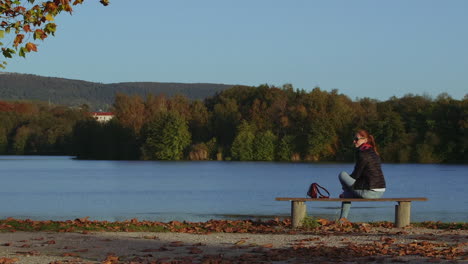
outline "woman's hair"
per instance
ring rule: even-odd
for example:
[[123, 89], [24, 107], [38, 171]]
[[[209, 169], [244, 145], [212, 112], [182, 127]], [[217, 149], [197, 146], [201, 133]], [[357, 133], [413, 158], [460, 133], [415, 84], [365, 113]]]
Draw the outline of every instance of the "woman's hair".
[[372, 146], [375, 152], [379, 155], [377, 148], [377, 146], [375, 142], [374, 136], [372, 135], [367, 131], [363, 129], [358, 129], [356, 133], [359, 135], [368, 139], [368, 143]]

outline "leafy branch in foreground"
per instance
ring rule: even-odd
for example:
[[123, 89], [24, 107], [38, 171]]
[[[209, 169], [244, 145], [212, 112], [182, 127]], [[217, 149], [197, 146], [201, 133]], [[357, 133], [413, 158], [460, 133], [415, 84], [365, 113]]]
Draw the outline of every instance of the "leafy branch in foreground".
[[[1, 53], [4, 58], [12, 58], [16, 55], [23, 57], [30, 52], [37, 52], [37, 41], [46, 39], [49, 35], [54, 35], [58, 26], [53, 22], [55, 17], [62, 12], [66, 12], [71, 14], [75, 5], [82, 4], [85, 0], [59, 0], [47, 1], [25, 0], [0, 0], [0, 39], [8, 41], [5, 43], [0, 41]], [[100, 3], [107, 7], [109, 0], [100, 0]], [[5, 68], [6, 61], [3, 61], [0, 65], [1, 68]], [[10, 34], [10, 38], [5, 38]]]

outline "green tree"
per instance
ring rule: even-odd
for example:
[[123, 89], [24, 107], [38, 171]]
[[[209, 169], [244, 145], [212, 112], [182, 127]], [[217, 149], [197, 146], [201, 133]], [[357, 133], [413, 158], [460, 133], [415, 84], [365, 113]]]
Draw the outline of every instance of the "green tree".
[[176, 112], [170, 111], [163, 113], [152, 121], [146, 124], [143, 130], [143, 143], [141, 148], [143, 160], [179, 160], [183, 158], [183, 151], [191, 144], [191, 137], [186, 120]]
[[24, 125], [17, 128], [13, 140], [12, 148], [13, 154], [20, 155], [25, 154], [25, 151], [27, 143], [31, 133], [30, 128]]
[[233, 159], [243, 161], [249, 161], [254, 159], [254, 149], [253, 145], [255, 137], [255, 127], [249, 124], [246, 120], [242, 120], [242, 121], [237, 130], [237, 135], [235, 138], [231, 148], [231, 154]]
[[[384, 161], [391, 162], [396, 162], [400, 159], [399, 156], [405, 153], [402, 149], [407, 144], [403, 143], [409, 141], [405, 131], [405, 126], [401, 119], [400, 115], [393, 111], [391, 108], [386, 107], [380, 110], [379, 116], [380, 116], [373, 131], [374, 136], [377, 143], [378, 143], [379, 151]], [[402, 156], [403, 160], [407, 158]]]
[[458, 152], [455, 161], [459, 162], [463, 162], [463, 160], [466, 164], [468, 160], [468, 94], [466, 94], [461, 102], [461, 117], [459, 121], [459, 128], [458, 128], [461, 132], [462, 136], [460, 140], [460, 144]]
[[189, 123], [189, 127], [192, 134], [192, 138], [194, 142], [204, 142], [210, 139], [212, 134], [209, 130], [209, 123], [210, 115], [205, 105], [200, 100], [194, 100], [190, 106], [191, 117]]
[[335, 154], [335, 149], [336, 133], [333, 126], [327, 118], [318, 118], [311, 121], [309, 130], [307, 136], [307, 160], [317, 161], [322, 159], [329, 158]]
[[124, 160], [131, 160], [139, 158], [139, 153], [137, 143], [137, 138], [132, 129], [125, 127], [115, 119], [113, 119], [101, 125], [102, 127], [102, 131], [99, 136], [100, 136], [99, 140], [102, 145], [102, 149], [99, 149], [98, 157], [101, 159]]
[[239, 108], [236, 100], [224, 97], [220, 97], [218, 102], [214, 105], [214, 108], [211, 122], [214, 135], [217, 139], [219, 144], [225, 147], [230, 146], [232, 143], [236, 134], [236, 129], [242, 117], [239, 111]]
[[277, 155], [277, 159], [281, 161], [291, 161], [291, 158], [294, 152], [294, 137], [290, 135], [284, 135], [279, 142], [278, 146]]
[[5, 130], [2, 126], [0, 129], [0, 154], [6, 154], [8, 147], [8, 139], [6, 129]]
[[267, 130], [267, 131], [259, 133], [256, 134], [253, 145], [254, 149], [254, 155], [253, 159], [259, 161], [273, 161], [275, 158], [275, 153], [277, 138], [270, 130]]
[[440, 140], [438, 136], [434, 133], [430, 132], [427, 132], [425, 136], [424, 142], [416, 146], [416, 162], [421, 163], [437, 163], [442, 161], [442, 160], [441, 156], [444, 154], [439, 151], [436, 151], [435, 147], [439, 144]]
[[103, 156], [101, 153], [107, 150], [104, 149], [105, 145], [103, 139], [103, 131], [102, 124], [91, 118], [85, 120], [79, 121], [74, 125], [72, 138], [73, 144], [73, 151], [77, 158], [82, 159], [98, 159]]
[[218, 146], [216, 138], [211, 138], [210, 140], [205, 143], [205, 145], [206, 145], [209, 157], [207, 158], [211, 159], [216, 160], [218, 159], [218, 153], [222, 153], [223, 152], [219, 150], [219, 146]]

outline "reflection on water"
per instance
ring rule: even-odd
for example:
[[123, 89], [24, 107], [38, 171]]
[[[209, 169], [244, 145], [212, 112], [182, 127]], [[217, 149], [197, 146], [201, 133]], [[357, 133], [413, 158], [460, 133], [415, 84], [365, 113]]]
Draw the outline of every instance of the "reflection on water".
[[[329, 190], [334, 198], [341, 192], [337, 177], [340, 171], [351, 171], [354, 164], [331, 164], [236, 162], [163, 162], [141, 161], [89, 161], [75, 160], [70, 157], [24, 156], [0, 156], [0, 176], [2, 181], [0, 212], [0, 217], [65, 220], [88, 216], [92, 219], [114, 221], [135, 218], [147, 220], [168, 221], [174, 220], [201, 221], [212, 219], [269, 219], [277, 216], [286, 218], [290, 213], [290, 202], [274, 201], [275, 197], [305, 197], [310, 182], [318, 182]], [[412, 202], [412, 221], [468, 221], [468, 210], [466, 194], [468, 165], [383, 164], [383, 168], [387, 183], [386, 197], [429, 197], [429, 202]], [[394, 202], [371, 203], [353, 203], [350, 215], [350, 221], [394, 221]], [[333, 202], [315, 202], [306, 204], [309, 215], [334, 219], [339, 217], [340, 204]]]

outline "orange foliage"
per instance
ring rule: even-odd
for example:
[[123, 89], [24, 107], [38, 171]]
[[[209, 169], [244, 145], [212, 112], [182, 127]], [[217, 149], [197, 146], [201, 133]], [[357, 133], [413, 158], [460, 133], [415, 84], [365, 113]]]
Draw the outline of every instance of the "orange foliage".
[[37, 52], [37, 46], [33, 43], [29, 42], [26, 44], [26, 48], [30, 53], [30, 51], [34, 51]]
[[[0, 46], [7, 46], [1, 48], [3, 57], [8, 58], [12, 58], [16, 54], [25, 58], [27, 52], [37, 51], [36, 44], [32, 43], [23, 44], [23, 40], [33, 36], [34, 40], [44, 40], [50, 34], [54, 34], [57, 26], [53, 23], [48, 23], [48, 21], [53, 21], [55, 16], [64, 11], [71, 14], [73, 10], [70, 1], [72, 0], [37, 1], [35, 0], [21, 1], [7, 1], [0, 1], [0, 16], [2, 17], [1, 28], [7, 30], [0, 30], [2, 37], [6, 33], [14, 32], [14, 41], [9, 44], [0, 43]], [[109, 0], [100, 0], [100, 3], [107, 7]], [[80, 4], [85, 0], [75, 0], [74, 5]], [[0, 63], [0, 68], [5, 68], [4, 63]], [[37, 5], [33, 2], [40, 2]]]
[[36, 114], [40, 111], [39, 110], [36, 105], [34, 105], [30, 103], [14, 103], [14, 107], [13, 111], [22, 114]]
[[13, 111], [14, 107], [13, 105], [7, 102], [4, 102], [0, 101], [0, 112], [8, 112]]
[[39, 111], [38, 106], [31, 103], [19, 102], [15, 102], [11, 103], [3, 101], [0, 101], [0, 112], [15, 112], [21, 114], [37, 114]]
[[0, 264], [10, 264], [17, 263], [18, 261], [18, 259], [16, 258], [11, 258], [1, 257], [0, 260]]

